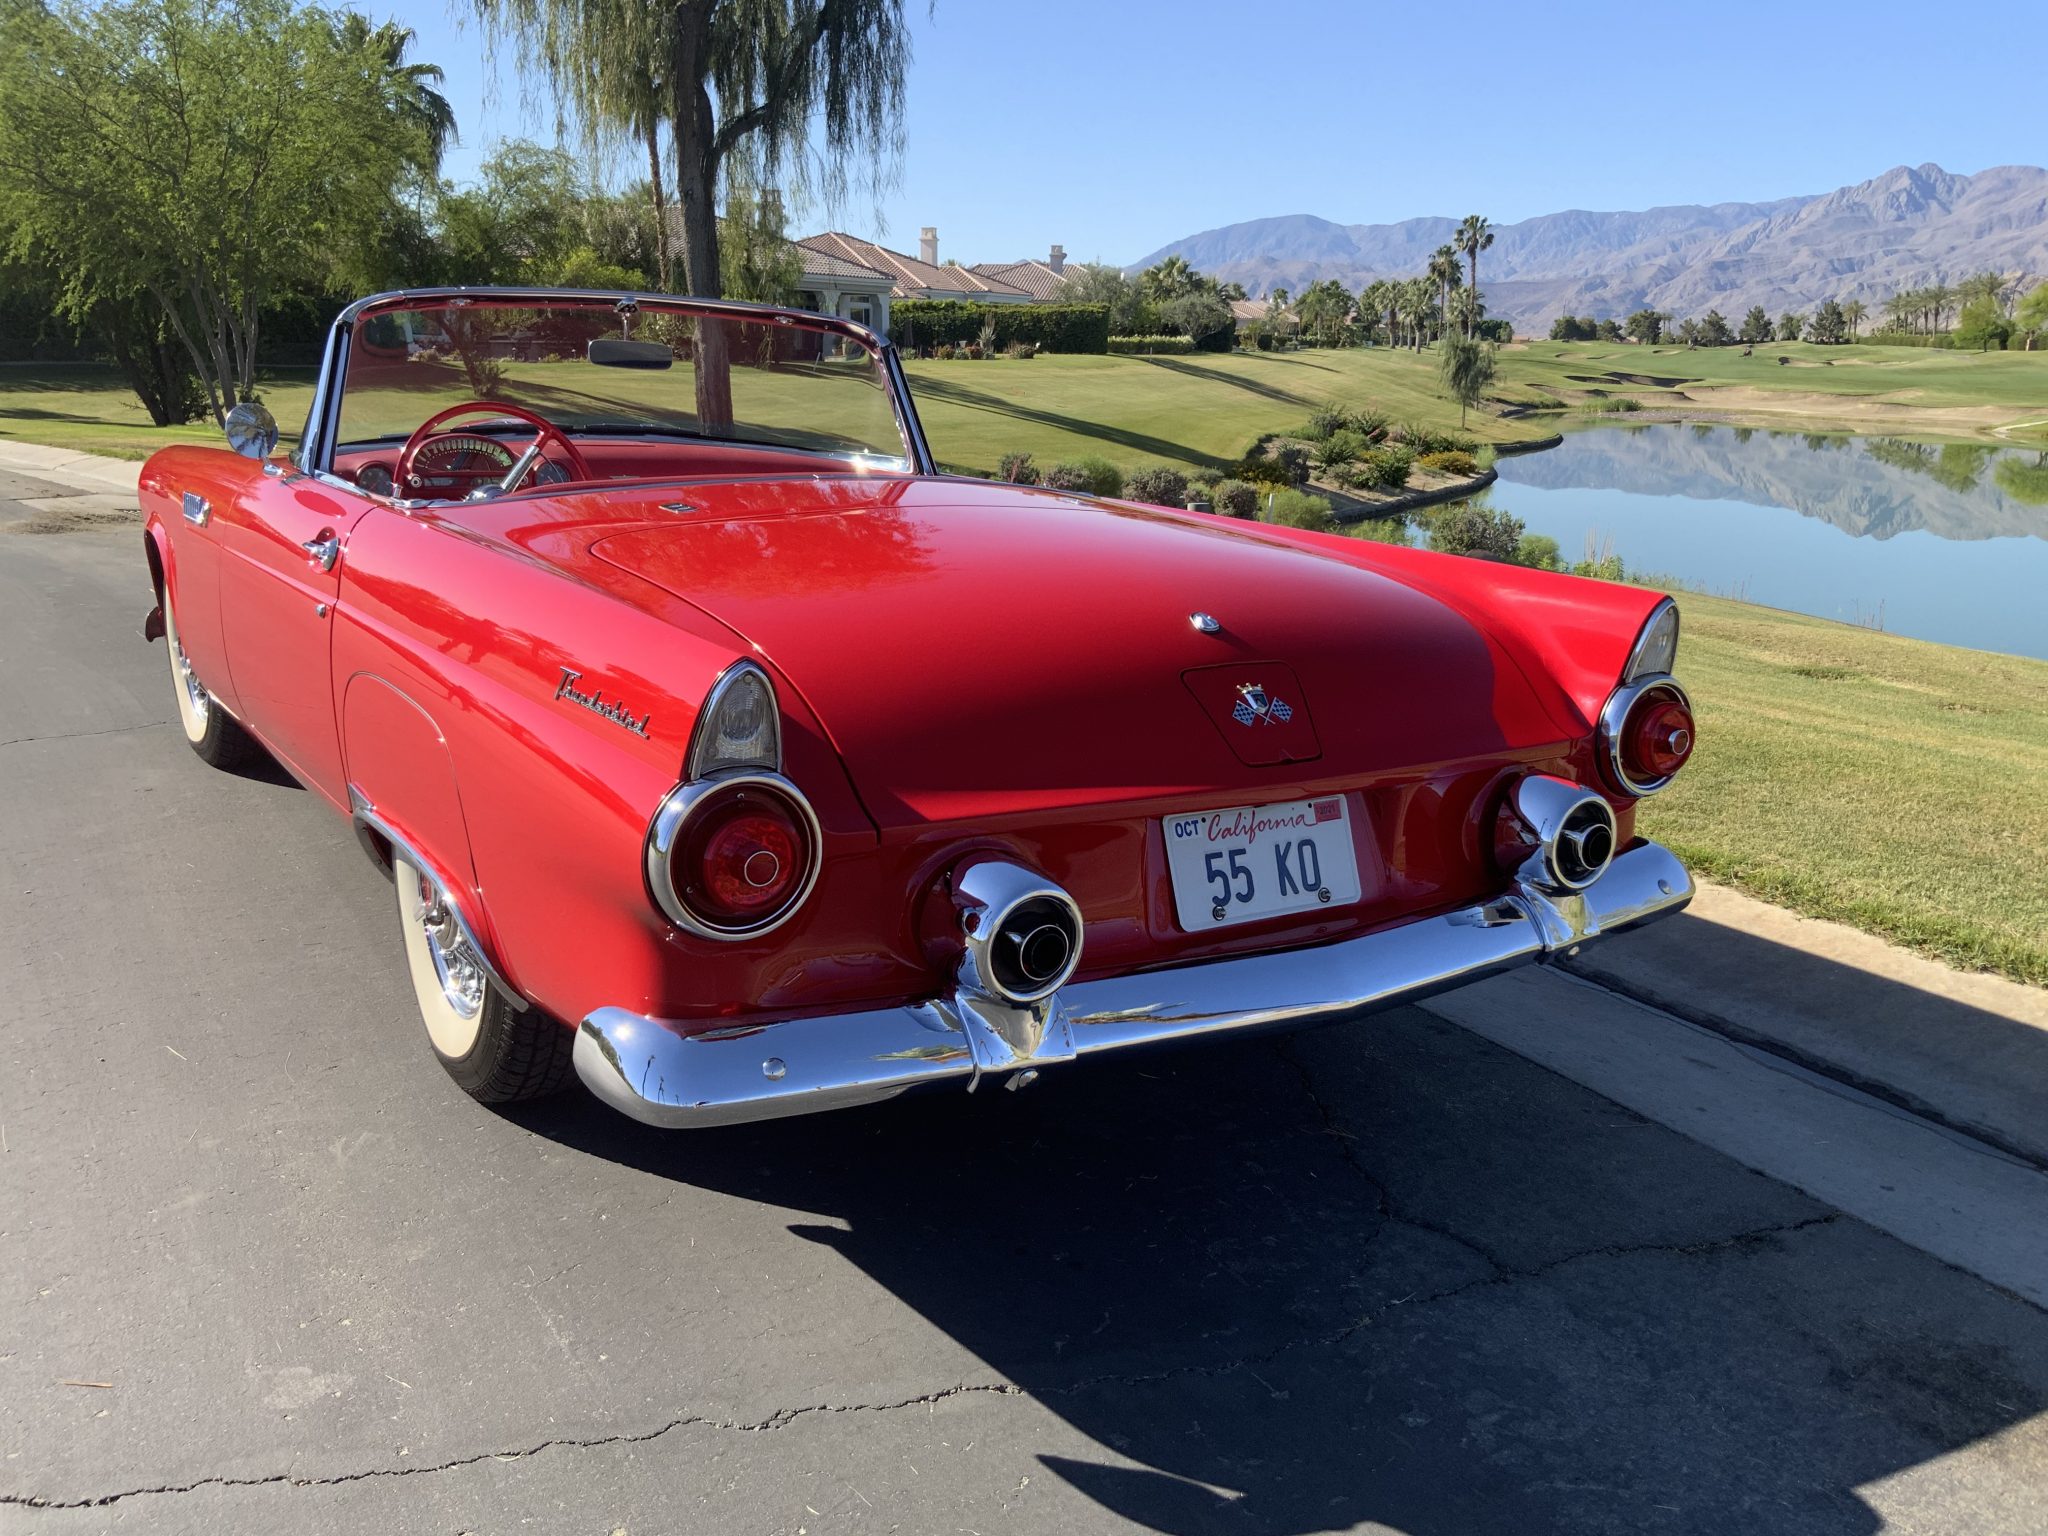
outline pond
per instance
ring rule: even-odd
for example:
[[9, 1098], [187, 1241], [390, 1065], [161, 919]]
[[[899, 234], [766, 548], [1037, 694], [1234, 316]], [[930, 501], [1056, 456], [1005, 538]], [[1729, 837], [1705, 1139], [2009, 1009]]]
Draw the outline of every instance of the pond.
[[2048, 456], [2036, 451], [1732, 427], [1659, 423], [1593, 427], [1571, 432], [1558, 449], [1501, 459], [1492, 501], [1523, 521], [1528, 531], [1557, 539], [1566, 560], [1581, 559], [1589, 543], [1620, 556], [1629, 571], [1662, 573], [1702, 590], [1955, 645], [2048, 658]]

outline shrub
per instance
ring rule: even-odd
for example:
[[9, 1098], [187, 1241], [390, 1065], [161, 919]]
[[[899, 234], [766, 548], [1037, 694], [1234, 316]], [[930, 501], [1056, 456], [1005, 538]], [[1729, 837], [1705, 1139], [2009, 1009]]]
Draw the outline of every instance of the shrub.
[[1045, 472], [1043, 484], [1052, 489], [1085, 492], [1095, 496], [1114, 497], [1122, 494], [1124, 482], [1122, 473], [1115, 465], [1098, 456], [1057, 464]]
[[1030, 453], [1011, 453], [1003, 456], [999, 462], [997, 478], [1008, 483], [1024, 485], [1036, 485], [1040, 483], [1041, 476]]
[[1187, 501], [1188, 481], [1184, 473], [1166, 466], [1156, 466], [1143, 469], [1132, 475], [1124, 488], [1123, 494], [1129, 499], [1154, 505], [1176, 508], [1184, 507]]
[[1406, 520], [1396, 515], [1383, 518], [1368, 517], [1348, 526], [1344, 531], [1352, 536], [1363, 540], [1407, 547], [1412, 543]]
[[1288, 471], [1273, 459], [1261, 456], [1249, 456], [1233, 467], [1232, 474], [1234, 478], [1262, 487], [1284, 487], [1292, 484]]
[[1440, 474], [1465, 477], [1476, 475], [1479, 471], [1477, 460], [1472, 454], [1454, 450], [1424, 453], [1415, 460], [1415, 467]]
[[1461, 434], [1441, 430], [1414, 423], [1406, 423], [1395, 429], [1395, 434], [1401, 442], [1418, 454], [1445, 452], [1473, 453], [1477, 445], [1475, 440]]
[[1327, 472], [1340, 469], [1353, 463], [1368, 451], [1368, 441], [1358, 432], [1348, 427], [1341, 427], [1327, 435], [1315, 446], [1314, 457], [1319, 467]]
[[1320, 442], [1349, 427], [1352, 420], [1349, 409], [1334, 402], [1325, 402], [1312, 413], [1301, 434], [1310, 440]]
[[1008, 357], [1020, 360], [1028, 360], [1035, 356], [1039, 349], [1037, 343], [1030, 341], [1018, 340], [1010, 342], [1005, 350]]
[[1273, 461], [1286, 475], [1285, 484], [1295, 486], [1305, 484], [1309, 476], [1309, 454], [1307, 448], [1294, 444], [1282, 444], [1275, 449], [1272, 456]]
[[1120, 355], [1185, 355], [1196, 350], [1194, 341], [1186, 335], [1146, 335], [1109, 337], [1106, 346], [1107, 353]]
[[1406, 485], [1415, 457], [1411, 450], [1401, 445], [1389, 445], [1372, 450], [1362, 457], [1357, 467], [1359, 484], [1383, 490], [1398, 490]]
[[1269, 524], [1313, 531], [1329, 531], [1331, 524], [1329, 500], [1296, 490], [1286, 489], [1271, 493], [1268, 506], [1261, 512], [1261, 519]]
[[960, 350], [960, 354], [970, 360], [982, 360], [985, 351], [979, 343], [970, 343]]
[[1631, 413], [1641, 410], [1640, 402], [1631, 397], [1610, 397], [1612, 398], [1589, 399], [1583, 403], [1582, 409], [1589, 412], [1602, 414]]
[[1218, 482], [1211, 493], [1212, 506], [1219, 513], [1241, 519], [1256, 519], [1261, 498], [1257, 488], [1241, 479], [1231, 478]]
[[1563, 570], [1559, 543], [1554, 537], [1524, 532], [1520, 537], [1513, 557], [1514, 563], [1542, 570]]
[[1515, 560], [1524, 531], [1523, 521], [1484, 501], [1468, 501], [1454, 504], [1435, 515], [1431, 524], [1429, 548], [1440, 552], [1487, 556], [1507, 561]]
[[[910, 349], [976, 341], [988, 348], [1007, 347], [1016, 342], [1029, 342], [1048, 352], [1103, 353], [1108, 350], [1109, 312], [1105, 304], [987, 304], [956, 300], [902, 300], [891, 306], [890, 337], [897, 345]], [[984, 341], [984, 334], [991, 325], [993, 330]]]

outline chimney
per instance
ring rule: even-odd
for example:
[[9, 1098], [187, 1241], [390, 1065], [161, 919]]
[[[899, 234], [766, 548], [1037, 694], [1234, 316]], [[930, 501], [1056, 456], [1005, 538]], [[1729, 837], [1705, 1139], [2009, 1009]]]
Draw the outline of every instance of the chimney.
[[1055, 244], [1051, 246], [1048, 265], [1052, 273], [1056, 275], [1062, 275], [1066, 254], [1062, 245]]
[[935, 226], [925, 226], [920, 229], [920, 259], [927, 264], [938, 265], [938, 232]]

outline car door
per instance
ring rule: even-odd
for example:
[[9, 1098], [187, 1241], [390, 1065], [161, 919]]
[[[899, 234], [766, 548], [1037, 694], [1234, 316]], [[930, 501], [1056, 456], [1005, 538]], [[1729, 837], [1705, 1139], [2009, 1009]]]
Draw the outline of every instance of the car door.
[[259, 479], [225, 509], [216, 509], [216, 540], [220, 550], [220, 611], [228, 661], [243, 718], [301, 780], [343, 804], [345, 788], [329, 663], [332, 620], [349, 530], [374, 505], [365, 496], [318, 478], [295, 474]]

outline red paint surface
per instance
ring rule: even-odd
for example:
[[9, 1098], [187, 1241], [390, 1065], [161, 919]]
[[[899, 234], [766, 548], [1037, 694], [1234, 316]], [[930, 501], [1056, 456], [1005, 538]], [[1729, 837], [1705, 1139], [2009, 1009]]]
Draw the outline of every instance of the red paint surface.
[[[605, 1004], [708, 1023], [930, 997], [945, 986], [939, 878], [971, 851], [998, 851], [1042, 870], [1076, 896], [1086, 921], [1084, 976], [1326, 939], [1498, 892], [1493, 823], [1507, 781], [1531, 766], [1595, 784], [1591, 724], [1657, 594], [1374, 544], [977, 482], [865, 474], [611, 484], [406, 511], [313, 479], [271, 476], [226, 452], [178, 448], [157, 455], [142, 475], [147, 515], [165, 537], [181, 631], [203, 679], [302, 777], [341, 806], [352, 779], [443, 868], [473, 876], [472, 903], [511, 982], [565, 1021]], [[641, 852], [649, 816], [678, 778], [695, 713], [717, 673], [742, 654], [769, 667], [785, 714], [785, 770], [813, 802], [824, 832], [824, 874], [801, 913], [764, 940], [724, 945], [674, 932], [644, 891]], [[1365, 894], [1358, 904], [1200, 936], [1176, 927], [1158, 817], [1311, 797], [1348, 800]], [[1236, 749], [1208, 677], [1263, 682], [1301, 710], [1291, 752]], [[645, 737], [555, 697], [565, 667], [648, 723]], [[327, 526], [344, 536], [342, 561], [324, 578], [291, 548]], [[178, 515], [187, 488], [214, 502], [214, 522], [195, 529]], [[1196, 609], [1222, 621], [1216, 636], [1190, 626]]]

